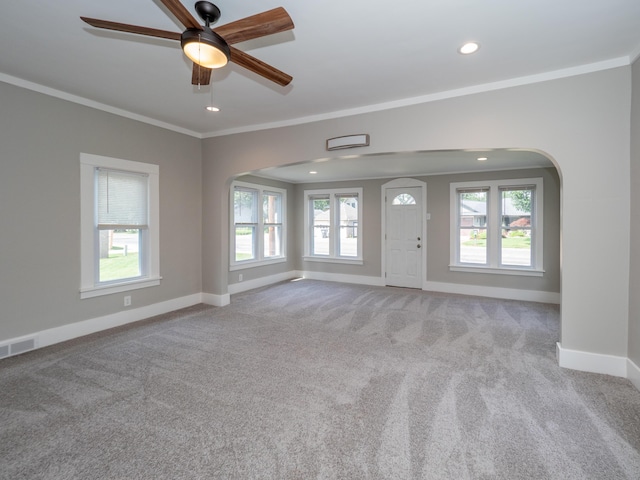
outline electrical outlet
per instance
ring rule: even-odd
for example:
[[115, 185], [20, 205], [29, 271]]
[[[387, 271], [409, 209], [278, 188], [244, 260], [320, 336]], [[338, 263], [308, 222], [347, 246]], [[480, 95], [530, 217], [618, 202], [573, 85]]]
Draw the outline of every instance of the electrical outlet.
[[131, 296], [125, 296], [124, 299], [124, 307], [131, 306]]
[[241, 282], [243, 281], [243, 274], [239, 274], [238, 277], [238, 281]]

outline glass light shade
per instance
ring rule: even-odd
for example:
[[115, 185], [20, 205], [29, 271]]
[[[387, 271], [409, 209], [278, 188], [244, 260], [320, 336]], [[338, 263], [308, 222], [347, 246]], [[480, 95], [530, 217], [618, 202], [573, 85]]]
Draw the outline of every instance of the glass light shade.
[[215, 47], [202, 42], [200, 43], [196, 42], [192, 42], [186, 44], [183, 48], [185, 54], [195, 63], [207, 68], [213, 69], [222, 67], [226, 65], [228, 61], [224, 53]]
[[181, 44], [185, 55], [195, 63], [203, 67], [213, 69], [225, 66], [228, 62], [230, 53], [229, 48], [225, 41], [212, 31], [189, 29], [182, 34]]
[[459, 53], [466, 55], [474, 53], [479, 49], [479, 45], [477, 43], [473, 42], [468, 42], [459, 48]]

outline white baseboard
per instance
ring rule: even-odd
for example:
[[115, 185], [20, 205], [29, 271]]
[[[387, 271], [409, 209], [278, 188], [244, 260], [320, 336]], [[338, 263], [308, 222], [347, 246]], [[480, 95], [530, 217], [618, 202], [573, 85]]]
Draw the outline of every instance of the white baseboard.
[[[560, 304], [561, 298], [560, 293], [550, 292], [525, 290], [483, 286], [425, 281], [422, 290], [428, 291], [506, 299], [528, 301], [543, 303]], [[316, 280], [351, 283], [374, 286], [385, 286], [384, 278], [367, 276], [353, 275], [311, 271], [297, 272], [298, 276], [309, 279]]]
[[202, 303], [202, 294], [198, 293], [142, 307], [123, 310], [119, 312], [41, 331], [22, 337], [2, 341], [3, 346], [18, 343], [26, 339], [34, 339], [34, 348], [41, 348], [90, 334], [131, 323], [161, 314]]
[[230, 294], [224, 294], [220, 295], [208, 293], [202, 293], [202, 303], [209, 305], [220, 307], [223, 307], [230, 304]]
[[363, 276], [346, 274], [336, 274], [324, 272], [310, 271], [299, 272], [299, 276], [303, 278], [314, 280], [328, 281], [337, 282], [359, 284], [373, 286], [384, 286], [384, 279], [380, 277]]
[[634, 363], [631, 359], [627, 359], [627, 378], [632, 382], [636, 389], [640, 390], [640, 367]]
[[423, 286], [423, 290], [447, 293], [478, 296], [505, 299], [526, 301], [555, 304], [560, 304], [561, 298], [560, 293], [505, 288], [464, 284], [458, 284], [438, 282], [426, 281]]
[[230, 295], [266, 286], [295, 278], [300, 277], [300, 272], [296, 271], [291, 271], [259, 278], [228, 285], [228, 290]]
[[560, 367], [576, 370], [610, 375], [619, 377], [628, 378], [628, 372], [627, 365], [630, 361], [625, 357], [566, 349], [558, 341], [557, 346], [557, 354]]

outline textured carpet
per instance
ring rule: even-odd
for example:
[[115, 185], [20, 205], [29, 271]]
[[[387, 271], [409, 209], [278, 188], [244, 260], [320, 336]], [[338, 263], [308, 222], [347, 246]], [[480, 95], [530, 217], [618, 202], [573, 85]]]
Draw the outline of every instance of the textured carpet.
[[285, 283], [233, 296], [231, 305], [220, 309], [201, 305], [12, 358], [0, 361], [0, 479], [57, 479], [411, 479], [640, 479], [640, 393], [625, 379], [559, 369], [554, 353], [560, 325], [558, 306], [304, 280]]

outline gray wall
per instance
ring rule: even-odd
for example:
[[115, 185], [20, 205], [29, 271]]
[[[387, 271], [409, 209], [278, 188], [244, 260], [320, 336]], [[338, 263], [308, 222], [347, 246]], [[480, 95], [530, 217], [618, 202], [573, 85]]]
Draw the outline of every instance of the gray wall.
[[160, 173], [160, 272], [163, 277], [161, 285], [132, 291], [132, 308], [152, 304], [201, 292], [202, 267], [201, 262], [201, 169], [201, 140], [9, 85], [0, 82], [0, 243], [0, 341], [113, 313], [123, 310], [123, 293], [80, 300], [80, 168], [79, 157], [81, 152], [158, 164]]
[[[296, 200], [298, 205], [296, 222], [299, 226], [296, 240], [300, 246], [301, 255], [298, 261], [298, 269], [306, 271], [327, 272], [325, 273], [369, 276], [380, 277], [381, 273], [381, 214], [380, 210], [381, 200], [381, 185], [389, 180], [358, 180], [360, 181], [296, 184]], [[301, 258], [304, 252], [304, 190], [327, 189], [330, 188], [363, 188], [362, 209], [363, 218], [360, 226], [363, 244], [363, 265], [354, 265], [306, 261]]]
[[[210, 138], [203, 142], [204, 213], [203, 236], [205, 244], [203, 286], [205, 292], [219, 294], [227, 293], [228, 230], [219, 226], [228, 225], [227, 179], [240, 173], [275, 166], [326, 158], [325, 139], [342, 135], [365, 132], [371, 134], [371, 146], [350, 153], [365, 153], [488, 148], [522, 148], [538, 150], [551, 158], [558, 167], [561, 180], [561, 226], [562, 244], [561, 261], [562, 325], [561, 342], [565, 349], [622, 356], [627, 356], [629, 307], [629, 207], [631, 67], [622, 67], [604, 71], [395, 109], [282, 128]], [[589, 228], [589, 241], [585, 241], [585, 229], [594, 224], [594, 219], [604, 219], [616, 228]]]
[[631, 187], [631, 215], [630, 220], [631, 230], [630, 275], [629, 293], [630, 298], [628, 352], [628, 356], [636, 365], [640, 366], [640, 250], [640, 146], [640, 59], [633, 64], [633, 88], [631, 118], [631, 173], [630, 177]]
[[[635, 297], [640, 269], [635, 251], [631, 270], [630, 240], [638, 238], [637, 226], [630, 228], [631, 67], [620, 68], [401, 108], [288, 127], [200, 140], [1, 83], [0, 89], [0, 221], [3, 227], [0, 237], [0, 338], [4, 339], [122, 311], [122, 294], [79, 301], [79, 153], [83, 152], [160, 164], [161, 178], [161, 286], [133, 292], [133, 307], [151, 304], [199, 292], [224, 295], [228, 290], [228, 187], [232, 177], [258, 169], [326, 158], [325, 138], [367, 131], [371, 136], [371, 146], [361, 153], [490, 148], [534, 148], [548, 155], [558, 166], [561, 180], [561, 239], [562, 346], [567, 349], [623, 356], [629, 352], [638, 360], [638, 306]], [[616, 228], [591, 228], [585, 242], [585, 228], [594, 224], [594, 219], [604, 219]], [[638, 185], [638, 144], [634, 137], [634, 188]], [[634, 98], [633, 133], [638, 133], [638, 102]], [[638, 65], [634, 69], [638, 85]]]
[[[427, 183], [427, 210], [431, 215], [427, 231], [427, 277], [428, 281], [554, 292], [560, 292], [560, 186], [556, 169], [524, 169], [520, 170], [466, 174], [422, 176], [413, 178]], [[448, 267], [450, 247], [450, 182], [490, 179], [542, 177], [544, 181], [544, 222], [545, 239], [544, 276], [538, 277], [491, 275], [476, 273], [451, 272]], [[348, 265], [319, 262], [307, 262], [298, 259], [297, 270], [378, 277], [382, 275], [381, 188], [391, 179], [365, 180], [325, 183], [295, 184], [296, 216], [290, 225], [296, 225], [296, 243], [302, 248], [304, 237], [304, 190], [336, 188], [363, 188], [363, 217], [361, 226], [363, 237], [363, 265]]]
[[[560, 188], [558, 175], [556, 169], [533, 169], [496, 172], [487, 172], [480, 174], [444, 175], [422, 178], [427, 184], [428, 210], [432, 217], [428, 224], [428, 257], [427, 261], [428, 273], [428, 280], [438, 282], [488, 286], [495, 287], [560, 293]], [[536, 277], [456, 272], [449, 271], [449, 250], [451, 241], [449, 228], [450, 220], [450, 183], [477, 180], [499, 180], [511, 178], [530, 178], [542, 176], [544, 184], [544, 259], [543, 268], [545, 272], [542, 277]]]

